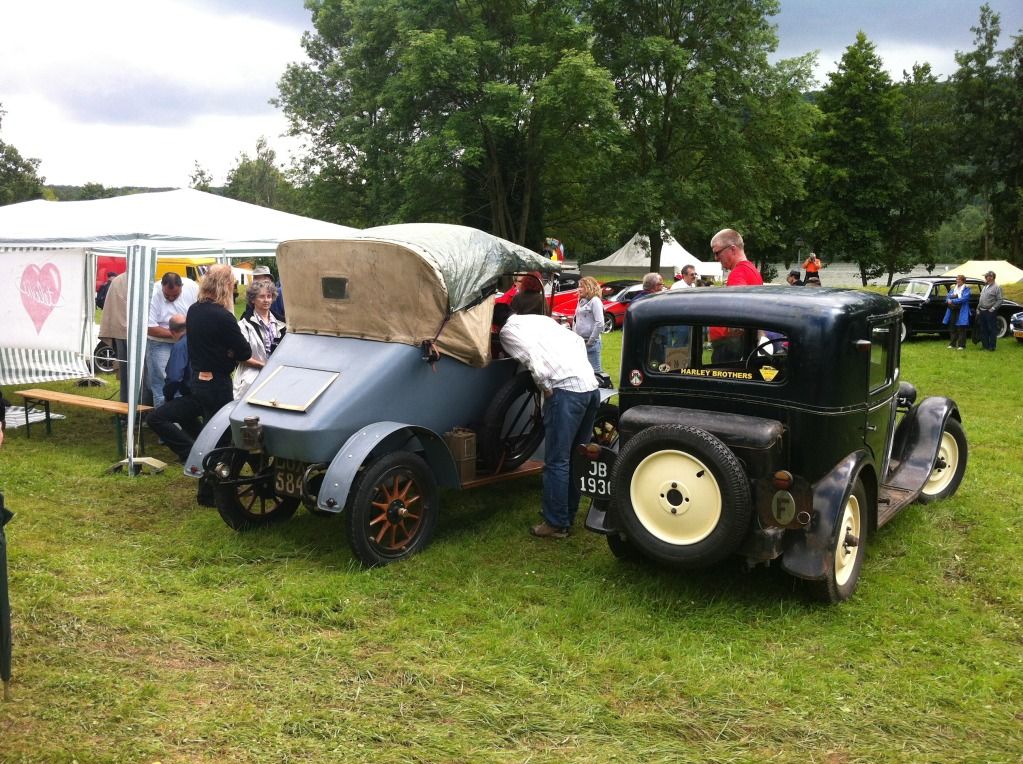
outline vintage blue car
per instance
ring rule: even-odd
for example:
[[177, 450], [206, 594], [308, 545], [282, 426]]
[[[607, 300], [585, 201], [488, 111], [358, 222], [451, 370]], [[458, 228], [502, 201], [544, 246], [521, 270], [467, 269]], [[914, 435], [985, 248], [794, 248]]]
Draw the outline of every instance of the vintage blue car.
[[[539, 472], [543, 463], [527, 460], [542, 453], [543, 432], [538, 393], [528, 373], [500, 353], [492, 327], [495, 295], [504, 277], [523, 272], [554, 273], [559, 265], [519, 246], [469, 227], [434, 224], [409, 224], [366, 229], [353, 239], [283, 242], [277, 252], [287, 317], [287, 334], [242, 399], [222, 409], [205, 427], [185, 464], [185, 473], [212, 483], [219, 512], [228, 525], [239, 530], [285, 521], [303, 503], [312, 513], [347, 516], [350, 542], [355, 555], [368, 566], [386, 564], [420, 551], [431, 539], [439, 509], [437, 486], [460, 488]], [[601, 427], [613, 432], [615, 408], [602, 409]]]
[[705, 567], [737, 554], [753, 565], [776, 561], [790, 574], [809, 581], [815, 594], [831, 603], [849, 598], [857, 584], [869, 538], [913, 501], [930, 502], [953, 494], [961, 483], [967, 464], [968, 446], [959, 409], [952, 399], [936, 396], [917, 401], [914, 387], [900, 378], [902, 308], [890, 297], [857, 291], [766, 286], [672, 291], [633, 304], [625, 316], [619, 400], [618, 445], [583, 447], [573, 460], [574, 478], [592, 502], [586, 523], [589, 529], [606, 535], [612, 551], [619, 556], [639, 555], [684, 568]]

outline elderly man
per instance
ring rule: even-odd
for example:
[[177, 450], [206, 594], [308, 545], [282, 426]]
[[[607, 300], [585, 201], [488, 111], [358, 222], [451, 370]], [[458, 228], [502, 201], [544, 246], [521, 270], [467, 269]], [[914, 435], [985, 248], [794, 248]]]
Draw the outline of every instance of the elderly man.
[[691, 264], [684, 265], [680, 272], [680, 278], [669, 289], [674, 290], [692, 288], [696, 287], [697, 274], [695, 266]]
[[147, 331], [148, 337], [146, 356], [147, 374], [148, 385], [152, 394], [154, 408], [162, 405], [165, 399], [163, 391], [166, 373], [166, 366], [171, 354], [171, 349], [178, 338], [169, 328], [170, 318], [178, 314], [187, 314], [189, 307], [196, 302], [198, 295], [198, 285], [192, 280], [168, 271], [154, 289], [151, 300], [149, 319]]
[[663, 278], [659, 272], [651, 272], [644, 275], [642, 282], [642, 291], [631, 302], [635, 302], [665, 290]]
[[[729, 274], [725, 286], [763, 285], [763, 280], [760, 273], [754, 264], [747, 259], [741, 234], [732, 229], [722, 229], [711, 238], [711, 249], [715, 258]], [[709, 327], [709, 338], [713, 346], [712, 363], [726, 363], [738, 360], [741, 356], [741, 348], [742, 334], [741, 330], [724, 327]]]
[[996, 274], [989, 270], [985, 275], [985, 285], [981, 291], [978, 306], [978, 313], [982, 348], [993, 352], [996, 348], [997, 330], [997, 312], [1004, 299], [1002, 289], [996, 282]]
[[[530, 534], [541, 538], [560, 539], [568, 536], [580, 503], [580, 492], [570, 479], [570, 463], [572, 450], [577, 444], [589, 442], [599, 403], [597, 381], [587, 357], [585, 344], [580, 336], [561, 327], [553, 318], [536, 314], [542, 310], [542, 295], [523, 292], [511, 300], [511, 315], [504, 320], [499, 337], [504, 350], [528, 369], [545, 399], [542, 412], [545, 435], [545, 460], [543, 476], [542, 522], [530, 528]], [[501, 323], [502, 317], [495, 310], [495, 323]]]

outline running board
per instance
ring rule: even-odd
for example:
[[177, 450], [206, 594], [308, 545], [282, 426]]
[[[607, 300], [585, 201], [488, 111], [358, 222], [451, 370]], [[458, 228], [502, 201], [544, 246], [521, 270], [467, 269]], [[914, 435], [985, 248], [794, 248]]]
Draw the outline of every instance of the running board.
[[529, 476], [541, 474], [544, 467], [544, 462], [536, 460], [528, 460], [514, 470], [507, 472], [479, 477], [466, 481], [462, 482], [461, 487], [465, 489], [477, 487]]
[[914, 501], [919, 493], [891, 485], [881, 485], [878, 497], [877, 527], [880, 528], [892, 519], [903, 509]]

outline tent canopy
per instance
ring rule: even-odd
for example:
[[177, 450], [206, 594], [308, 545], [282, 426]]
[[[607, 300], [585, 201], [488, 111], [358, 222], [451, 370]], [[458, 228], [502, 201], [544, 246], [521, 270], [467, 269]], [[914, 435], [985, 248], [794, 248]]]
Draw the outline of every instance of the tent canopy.
[[[251, 255], [273, 255], [280, 240], [308, 238], [330, 239], [347, 238], [357, 233], [357, 229], [319, 221], [189, 189], [180, 189], [77, 202], [34, 201], [0, 207], [0, 259], [6, 250], [26, 251], [80, 247], [94, 252], [123, 253], [128, 259], [128, 369], [131, 377], [128, 395], [129, 410], [133, 410], [140, 397], [150, 298], [155, 264], [159, 253], [215, 254], [224, 257]], [[70, 333], [92, 326], [91, 302], [87, 302], [74, 325], [65, 327]], [[127, 450], [129, 469], [134, 459], [133, 418], [128, 419]], [[51, 272], [49, 264], [42, 262], [29, 264], [31, 274]], [[83, 264], [82, 275], [94, 272], [96, 266]], [[91, 291], [91, 274], [87, 279]]]
[[1023, 281], [1023, 270], [1004, 260], [971, 260], [951, 269], [942, 275], [947, 276], [963, 275], [967, 277], [983, 279], [985, 273], [992, 270], [996, 275], [996, 282], [1003, 284], [1015, 283]]
[[[650, 271], [651, 246], [649, 237], [637, 232], [624, 246], [606, 258], [581, 265], [580, 270], [583, 275], [610, 274], [625, 276], [641, 277]], [[720, 264], [713, 262], [702, 262], [686, 250], [679, 242], [666, 232], [666, 237], [662, 246], [659, 271], [668, 280], [684, 266], [690, 264], [694, 265], [699, 276], [720, 279], [722, 274]]]
[[105, 248], [147, 243], [161, 251], [206, 249], [218, 252], [238, 253], [272, 251], [281, 240], [303, 238], [343, 238], [356, 233], [357, 229], [303, 217], [191, 189], [178, 189], [173, 191], [144, 193], [97, 200], [69, 202], [33, 201], [0, 207], [0, 247], [82, 247]]

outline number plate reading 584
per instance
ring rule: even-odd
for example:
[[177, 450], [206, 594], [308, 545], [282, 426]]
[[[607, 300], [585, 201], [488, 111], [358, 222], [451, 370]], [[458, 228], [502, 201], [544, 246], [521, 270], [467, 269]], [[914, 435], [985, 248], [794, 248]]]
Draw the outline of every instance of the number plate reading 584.
[[580, 493], [596, 498], [611, 498], [611, 486], [609, 465], [604, 461], [588, 461], [583, 463], [584, 469], [580, 469], [578, 475]]

